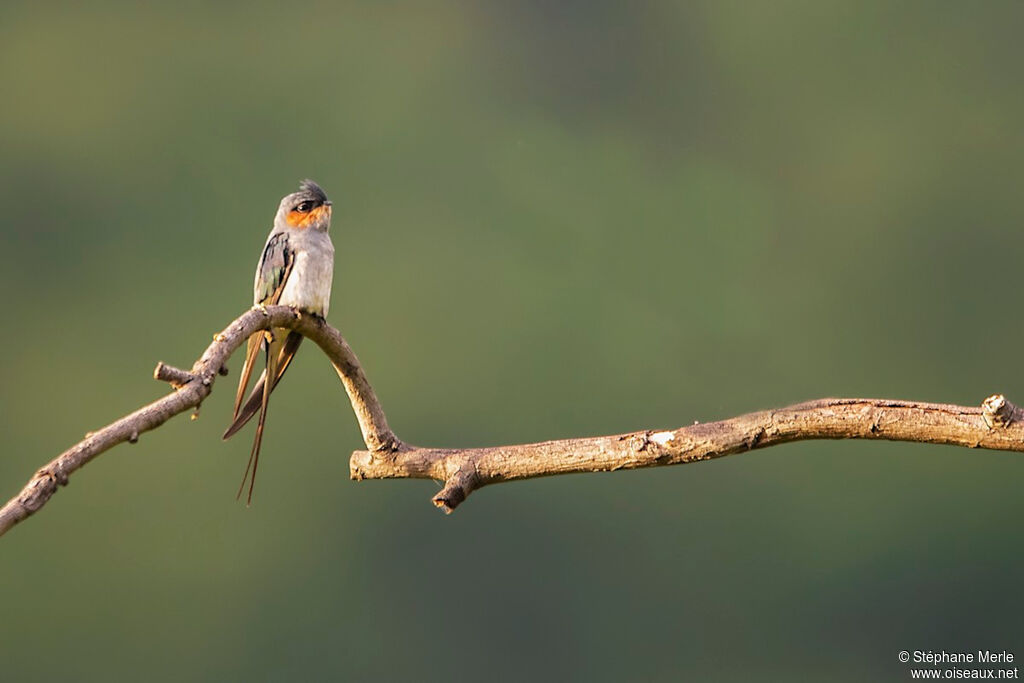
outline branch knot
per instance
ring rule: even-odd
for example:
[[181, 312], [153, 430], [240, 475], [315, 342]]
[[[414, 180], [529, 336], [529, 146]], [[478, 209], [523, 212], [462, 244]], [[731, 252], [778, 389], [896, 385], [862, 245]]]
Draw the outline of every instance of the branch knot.
[[1024, 419], [1024, 411], [1009, 401], [1001, 394], [995, 394], [985, 399], [982, 405], [982, 415], [989, 429], [1005, 428], [1015, 421]]

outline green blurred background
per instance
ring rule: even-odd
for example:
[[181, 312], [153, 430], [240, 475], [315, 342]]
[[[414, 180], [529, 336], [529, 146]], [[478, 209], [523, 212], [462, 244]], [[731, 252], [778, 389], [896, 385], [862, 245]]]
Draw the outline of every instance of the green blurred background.
[[[6, 294], [0, 362], [1, 496], [14, 495], [36, 468], [93, 429], [166, 392], [148, 377], [158, 359], [188, 367], [215, 333], [250, 304], [252, 273], [279, 198], [312, 176], [335, 200], [333, 238], [338, 250], [331, 319], [357, 350], [399, 434], [410, 443], [474, 446], [677, 426], [828, 395], [877, 396], [975, 404], [997, 390], [1024, 401], [1020, 267], [1024, 261], [1022, 3], [437, 2], [285, 3], [7, 3], [0, 4], [0, 284]], [[1020, 455], [908, 444], [806, 442], [687, 467], [545, 479], [483, 489], [449, 518], [431, 508], [432, 481], [348, 482], [348, 456], [361, 442], [342, 389], [322, 354], [305, 346], [274, 399], [253, 507], [234, 501], [252, 434], [223, 443], [240, 356], [193, 423], [183, 416], [88, 465], [44, 510], [0, 540], [0, 679], [25, 681], [446, 680], [473, 677], [507, 680], [903, 680], [899, 649], [1007, 649], [1023, 657]]]

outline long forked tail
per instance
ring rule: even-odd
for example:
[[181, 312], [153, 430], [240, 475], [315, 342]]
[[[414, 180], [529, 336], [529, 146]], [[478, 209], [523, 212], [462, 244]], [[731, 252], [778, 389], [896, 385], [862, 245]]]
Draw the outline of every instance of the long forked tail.
[[[247, 505], [251, 505], [258, 463], [259, 455], [265, 423], [270, 394], [276, 381], [262, 383], [262, 392], [260, 408], [260, 413], [254, 440], [245, 472], [237, 494], [236, 499], [240, 498], [251, 468], [252, 474], [250, 482], [247, 500]], [[275, 344], [271, 344], [266, 347], [266, 368], [263, 378], [270, 377], [277, 378], [279, 355]]]
[[[238, 432], [262, 407], [264, 388], [267, 374], [264, 370], [244, 405], [238, 410], [231, 424], [221, 437], [226, 440]], [[293, 358], [303, 338], [300, 334], [291, 331], [288, 335], [280, 352], [275, 380], [271, 388], [271, 392], [276, 387]]]
[[256, 359], [260, 352], [269, 341], [270, 334], [264, 331], [260, 331], [250, 336], [247, 341], [247, 347], [245, 359], [243, 364], [234, 404], [233, 415], [233, 420], [238, 417], [243, 398], [248, 387], [249, 381], [255, 365]]
[[290, 332], [284, 342], [272, 341], [263, 345], [265, 353], [266, 368], [241, 412], [240, 413], [236, 402], [236, 416], [223, 438], [227, 439], [239, 430], [259, 410], [259, 419], [248, 463], [236, 498], [240, 498], [251, 470], [251, 475], [247, 500], [247, 505], [251, 505], [262, 439], [266, 418], [270, 394], [279, 382], [295, 354], [302, 340], [302, 335]]

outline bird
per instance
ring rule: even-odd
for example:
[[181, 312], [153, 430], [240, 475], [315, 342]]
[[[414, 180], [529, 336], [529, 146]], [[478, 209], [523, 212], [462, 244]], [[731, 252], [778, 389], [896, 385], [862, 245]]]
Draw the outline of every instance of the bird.
[[[254, 284], [254, 306], [284, 305], [323, 318], [328, 314], [333, 275], [334, 248], [329, 235], [332, 205], [323, 189], [315, 182], [307, 179], [301, 182], [298, 191], [287, 195], [280, 202], [273, 225], [257, 265]], [[248, 463], [236, 498], [240, 498], [251, 469], [247, 505], [251, 505], [256, 473], [270, 395], [286, 371], [299, 347], [303, 337], [299, 333], [283, 328], [272, 328], [252, 334], [248, 339], [246, 354], [235, 399], [232, 422], [222, 436], [225, 440], [234, 435], [258, 412], [259, 417]], [[257, 360], [262, 351], [265, 359], [265, 367], [244, 405], [243, 399]]]

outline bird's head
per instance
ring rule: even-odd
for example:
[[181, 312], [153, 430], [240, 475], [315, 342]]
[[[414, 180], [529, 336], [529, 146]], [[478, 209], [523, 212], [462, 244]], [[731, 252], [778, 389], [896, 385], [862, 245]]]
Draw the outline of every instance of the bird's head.
[[313, 181], [308, 179], [301, 182], [299, 191], [285, 196], [280, 203], [276, 219], [278, 226], [301, 230], [312, 229], [327, 232], [330, 225], [332, 203], [328, 198], [322, 188]]

